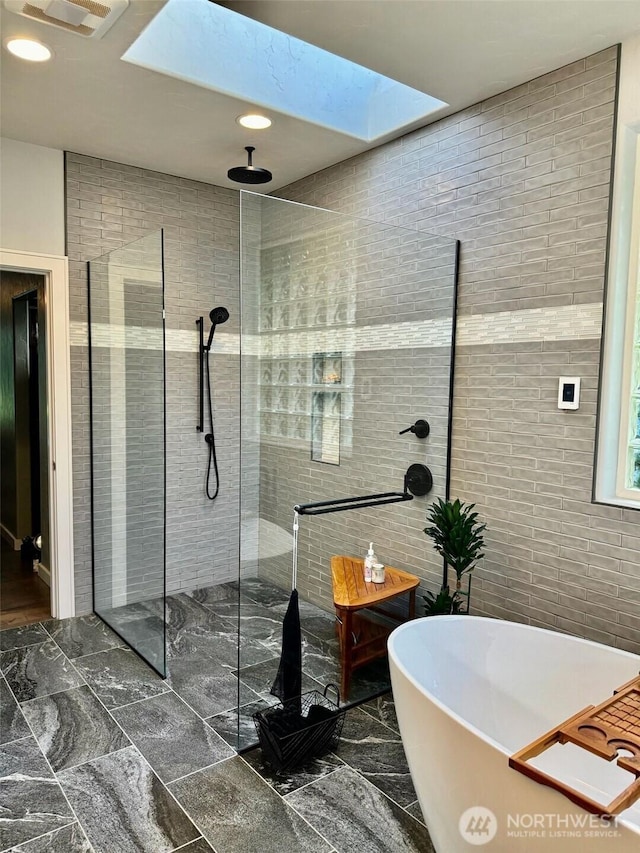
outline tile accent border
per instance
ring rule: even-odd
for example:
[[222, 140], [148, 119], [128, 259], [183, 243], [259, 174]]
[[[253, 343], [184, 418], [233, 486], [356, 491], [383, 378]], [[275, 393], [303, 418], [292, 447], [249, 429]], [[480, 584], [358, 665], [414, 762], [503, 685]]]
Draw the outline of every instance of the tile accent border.
[[[558, 307], [538, 308], [463, 316], [457, 320], [457, 345], [485, 345], [534, 341], [597, 339], [601, 334], [603, 304], [599, 302]], [[337, 348], [349, 352], [414, 348], [437, 348], [449, 345], [451, 326], [449, 319], [435, 319], [410, 323], [382, 324], [357, 328], [314, 330], [313, 335], [303, 332], [286, 332], [264, 336], [245, 336], [244, 343], [247, 353], [270, 357], [293, 352], [304, 354], [323, 349]], [[150, 330], [143, 327], [96, 324], [94, 338], [96, 346], [137, 348], [149, 350], [162, 349], [162, 336], [158, 330]], [[166, 350], [173, 352], [192, 352], [197, 350], [198, 339], [196, 330], [166, 329]], [[219, 332], [214, 341], [214, 351], [219, 354], [238, 355], [240, 351], [240, 335]], [[70, 346], [87, 346], [87, 322], [71, 321]]]

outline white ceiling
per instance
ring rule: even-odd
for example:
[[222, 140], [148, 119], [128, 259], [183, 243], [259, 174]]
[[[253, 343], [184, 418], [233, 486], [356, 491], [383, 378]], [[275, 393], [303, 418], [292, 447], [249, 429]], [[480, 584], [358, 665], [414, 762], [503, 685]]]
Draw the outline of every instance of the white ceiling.
[[[244, 145], [255, 144], [254, 163], [274, 172], [274, 181], [263, 188], [267, 192], [368, 149], [364, 143], [291, 117], [271, 113], [275, 123], [268, 131], [254, 132], [239, 128], [234, 119], [253, 105], [120, 61], [120, 57], [163, 4], [164, 0], [132, 0], [129, 8], [102, 40], [90, 40], [28, 20], [2, 9], [0, 24], [3, 40], [15, 35], [31, 35], [47, 43], [56, 53], [50, 62], [39, 65], [24, 63], [2, 50], [1, 113], [1, 135], [37, 144], [88, 154], [221, 185], [239, 187], [226, 179], [227, 168], [245, 162]], [[449, 103], [450, 113], [640, 32], [640, 2], [636, 0], [239, 0], [224, 5], [428, 93]]]

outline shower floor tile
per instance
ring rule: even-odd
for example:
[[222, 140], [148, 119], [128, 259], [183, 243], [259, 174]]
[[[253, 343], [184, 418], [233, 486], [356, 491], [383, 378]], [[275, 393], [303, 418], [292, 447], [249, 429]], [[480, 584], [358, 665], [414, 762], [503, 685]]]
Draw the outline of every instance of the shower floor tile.
[[272, 607], [288, 603], [290, 592], [283, 590], [276, 586], [256, 578], [241, 579], [239, 586], [240, 586], [240, 593], [253, 601], [266, 607]]
[[[269, 696], [275, 678], [278, 671], [280, 659], [279, 657], [251, 666], [244, 667], [239, 671], [241, 682], [250, 688], [255, 693], [262, 697]], [[306, 692], [314, 690], [320, 690], [324, 688], [314, 679], [303, 673], [302, 678], [302, 691]]]
[[235, 755], [234, 750], [211, 728], [172, 692], [143, 701], [113, 711], [113, 715], [161, 779], [166, 783]]
[[257, 694], [242, 682], [238, 685], [238, 681], [231, 669], [213, 661], [208, 661], [205, 666], [201, 659], [186, 658], [169, 661], [168, 685], [202, 717], [206, 718], [238, 706], [238, 694], [240, 690], [240, 703], [245, 704], [257, 700]]
[[[278, 701], [268, 693], [278, 666], [280, 643], [269, 625], [265, 640], [245, 639], [242, 646], [242, 674], [250, 684], [240, 683], [243, 706], [237, 710], [235, 623], [194, 599], [172, 596], [168, 653], [171, 678], [164, 682], [132, 652], [119, 646], [69, 659], [40, 626], [5, 632], [4, 662], [20, 672], [8, 684], [0, 677], [4, 745], [0, 789], [8, 819], [1, 824], [6, 841], [0, 848], [15, 853], [116, 853], [228, 853], [343, 853], [432, 852], [407, 773], [390, 696], [368, 702], [364, 710], [348, 711], [339, 750], [291, 773], [275, 774], [262, 764], [259, 749], [238, 757], [233, 750], [252, 746], [258, 741], [251, 714]], [[337, 674], [337, 649], [332, 618], [312, 605], [303, 604], [305, 667], [323, 681]], [[85, 618], [68, 623], [51, 620], [53, 635], [73, 654], [112, 641], [100, 622]], [[117, 610], [126, 626], [143, 626], [141, 638], [157, 646], [159, 618], [146, 603]], [[279, 593], [268, 588], [260, 601], [247, 602], [248, 612], [273, 615]], [[36, 690], [54, 687], [36, 698], [24, 698], [25, 685], [34, 674]], [[325, 639], [306, 630], [309, 619], [317, 619]], [[373, 684], [376, 664], [355, 674]], [[303, 689], [321, 689], [321, 685], [307, 675]], [[179, 792], [189, 814], [185, 813], [168, 791]], [[68, 791], [76, 816], [70, 811], [58, 782]], [[382, 817], [388, 822], [381, 833], [372, 828]], [[34, 728], [39, 744], [32, 737], [22, 709]], [[206, 600], [220, 603], [227, 600], [212, 593]], [[255, 581], [250, 592], [259, 599], [259, 586]], [[15, 693], [24, 697], [22, 707], [15, 702]], [[54, 763], [53, 775], [43, 753]], [[265, 637], [263, 622], [257, 630]]]

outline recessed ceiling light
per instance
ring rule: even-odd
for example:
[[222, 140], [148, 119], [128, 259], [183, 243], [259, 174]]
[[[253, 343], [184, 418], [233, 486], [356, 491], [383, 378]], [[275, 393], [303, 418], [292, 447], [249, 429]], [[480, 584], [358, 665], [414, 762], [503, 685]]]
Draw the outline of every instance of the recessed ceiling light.
[[45, 44], [29, 38], [11, 38], [6, 43], [6, 48], [14, 55], [22, 59], [35, 62], [42, 62], [50, 59], [53, 53]]
[[265, 129], [271, 126], [272, 122], [270, 119], [265, 116], [258, 114], [248, 114], [238, 117], [237, 122], [243, 127], [255, 130]]

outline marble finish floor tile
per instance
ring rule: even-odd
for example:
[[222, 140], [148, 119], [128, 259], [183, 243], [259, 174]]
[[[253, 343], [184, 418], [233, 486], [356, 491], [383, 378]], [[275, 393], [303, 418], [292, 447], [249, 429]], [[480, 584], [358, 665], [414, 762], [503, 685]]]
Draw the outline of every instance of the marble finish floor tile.
[[[302, 630], [322, 640], [332, 640], [336, 638], [335, 617], [334, 613], [325, 611], [313, 604], [303, 600], [299, 600], [299, 608]], [[288, 604], [285, 603], [273, 606], [273, 611], [279, 615], [280, 621], [284, 617]]]
[[20, 845], [12, 849], [11, 853], [92, 853], [90, 845], [79, 824], [76, 822], [61, 829]]
[[[185, 628], [211, 624], [211, 614], [208, 609], [186, 593], [179, 593], [167, 597], [165, 603], [165, 617], [168, 633], [175, 632]], [[155, 615], [162, 616], [161, 611]]]
[[4, 678], [0, 676], [0, 743], [7, 743], [30, 735], [31, 733], [22, 713]]
[[238, 703], [238, 693], [240, 689], [240, 705], [258, 700], [256, 693], [243, 683], [238, 684], [238, 680], [230, 668], [211, 660], [203, 662], [202, 660], [188, 658], [169, 661], [168, 672], [168, 681], [173, 690], [202, 717], [206, 718], [237, 707]]
[[200, 838], [195, 841], [187, 845], [179, 850], [178, 853], [216, 853], [204, 838]]
[[30, 625], [7, 629], [0, 631], [0, 651], [18, 648], [30, 645], [42, 643], [48, 640], [49, 636], [42, 626], [38, 623]]
[[278, 605], [287, 604], [290, 596], [290, 590], [284, 590], [270, 583], [264, 581], [258, 578], [241, 578], [239, 582], [240, 593], [255, 602], [269, 608]]
[[352, 769], [345, 767], [288, 795], [286, 799], [313, 827], [342, 853], [362, 853], [368, 851], [379, 853], [435, 853], [426, 828]]
[[53, 619], [42, 624], [67, 656], [71, 659], [116, 647], [126, 645], [98, 616], [92, 614], [87, 616], [75, 617], [63, 620]]
[[417, 820], [424, 824], [426, 824], [419, 802], [417, 801], [404, 808], [408, 813]]
[[84, 683], [83, 678], [79, 675], [61, 650], [51, 639], [46, 642], [2, 652], [0, 656], [0, 667], [11, 689], [19, 702], [78, 686]]
[[341, 704], [352, 704], [360, 702], [382, 692], [386, 692], [391, 689], [391, 685], [388, 661], [386, 658], [374, 661], [356, 670], [353, 674], [348, 697]]
[[282, 773], [275, 773], [269, 766], [263, 762], [261, 750], [258, 748], [242, 755], [245, 761], [282, 796], [286, 795], [301, 787], [327, 775], [340, 767], [345, 765], [336, 755], [331, 753], [319, 758], [314, 759], [300, 768]]
[[0, 801], [2, 805], [0, 827], [0, 852], [72, 823], [75, 819], [58, 783], [33, 738], [28, 737], [0, 747]]
[[133, 651], [121, 647], [75, 659], [74, 664], [103, 703], [110, 709], [169, 691], [169, 685], [138, 657]]
[[268, 697], [230, 710], [208, 718], [206, 722], [235, 749], [242, 749], [257, 743], [257, 737], [256, 730], [252, 715], [256, 712], [277, 703], [277, 697]]
[[56, 772], [128, 746], [129, 741], [100, 702], [86, 685], [70, 690], [35, 699], [23, 704], [23, 712], [37, 739], [40, 747]]
[[232, 583], [221, 583], [223, 584], [214, 585], [195, 589], [187, 594], [200, 604], [204, 605], [224, 600], [229, 600], [238, 602], [239, 594], [237, 586]]
[[[233, 625], [225, 620], [211, 614], [212, 624], [195, 626], [178, 630], [170, 640], [167, 647], [167, 657], [169, 661], [178, 659], [211, 660], [235, 670], [238, 665], [238, 633], [237, 624]], [[273, 652], [262, 643], [243, 634], [240, 638], [240, 659], [243, 665], [249, 665], [266, 660], [273, 656]]]
[[296, 812], [289, 808], [283, 799], [238, 756], [215, 766], [168, 785], [170, 790], [198, 824], [214, 849], [223, 853], [329, 853], [331, 848]]
[[223, 739], [174, 694], [171, 692], [115, 710], [113, 715], [162, 780], [168, 782], [232, 756], [235, 752]]
[[160, 781], [134, 747], [126, 748], [59, 773], [58, 777], [96, 853], [166, 853], [202, 835], [170, 796]]
[[415, 801], [416, 797], [400, 736], [359, 709], [353, 709], [346, 716], [341, 738], [336, 753], [344, 761], [403, 807]]
[[367, 702], [360, 706], [365, 712], [395, 731], [399, 733], [399, 727], [395, 709], [395, 704], [391, 692]]
[[[264, 696], [271, 695], [270, 691], [279, 667], [279, 657], [251, 666], [243, 667], [240, 673], [241, 682], [248, 686], [252, 691], [260, 696]], [[314, 690], [324, 689], [316, 680], [303, 673], [302, 678], [302, 691], [306, 692]]]
[[240, 636], [247, 638], [270, 643], [275, 641], [277, 645], [281, 641], [283, 616], [272, 609], [253, 603], [241, 604], [238, 612], [237, 604], [226, 601], [221, 601], [207, 606], [210, 612], [225, 620], [227, 624], [240, 625]]

